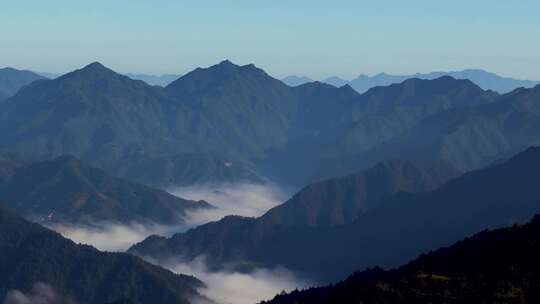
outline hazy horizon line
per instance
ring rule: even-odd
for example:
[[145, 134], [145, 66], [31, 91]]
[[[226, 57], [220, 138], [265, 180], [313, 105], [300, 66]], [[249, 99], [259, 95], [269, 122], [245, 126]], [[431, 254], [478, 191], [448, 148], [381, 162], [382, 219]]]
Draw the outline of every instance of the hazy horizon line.
[[119, 74], [126, 75], [141, 75], [155, 77], [177, 76], [180, 77], [189, 73], [198, 68], [208, 68], [217, 65], [222, 62], [228, 61], [238, 66], [242, 66], [253, 65], [261, 69], [271, 76], [277, 79], [282, 80], [288, 77], [310, 78], [313, 81], [320, 81], [335, 77], [347, 81], [351, 81], [359, 77], [365, 76], [368, 77], [375, 77], [382, 74], [390, 76], [410, 76], [423, 75], [437, 73], [454, 73], [468, 71], [482, 71], [506, 78], [511, 78], [515, 80], [539, 82], [540, 80], [528, 78], [524, 78], [496, 72], [492, 70], [484, 68], [474, 67], [461, 68], [437, 69], [425, 71], [420, 71], [408, 73], [406, 72], [392, 72], [384, 71], [373, 73], [365, 73], [361, 72], [355, 76], [344, 76], [337, 74], [328, 74], [328, 76], [320, 77], [314, 77], [307, 74], [299, 73], [293, 73], [285, 75], [278, 75], [274, 74], [254, 63], [242, 64], [235, 63], [228, 58], [214, 64], [204, 66], [203, 64], [183, 72], [171, 72], [157, 73], [137, 71], [120, 71], [98, 60], [91, 61], [87, 63], [63, 72], [46, 71], [24, 67], [18, 67], [15, 65], [7, 65], [0, 67], [0, 69], [10, 68], [21, 71], [28, 71], [46, 77], [46, 75], [53, 75], [57, 77], [70, 73], [83, 68], [93, 63], [98, 63], [114, 71]]

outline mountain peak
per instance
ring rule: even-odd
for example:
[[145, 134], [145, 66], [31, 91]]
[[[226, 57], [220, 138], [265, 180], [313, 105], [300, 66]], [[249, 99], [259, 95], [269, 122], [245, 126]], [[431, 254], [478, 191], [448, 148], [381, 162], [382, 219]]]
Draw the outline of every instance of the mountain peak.
[[62, 81], [66, 80], [77, 81], [90, 81], [92, 82], [96, 80], [107, 79], [111, 79], [119, 77], [126, 77], [117, 73], [111, 69], [98, 62], [94, 62], [72, 72], [66, 74], [56, 79]]
[[399, 86], [401, 85], [408, 86], [424, 87], [428, 89], [435, 90], [437, 89], [442, 90], [447, 90], [451, 88], [466, 87], [472, 89], [478, 90], [482, 90], [478, 85], [467, 79], [457, 79], [451, 76], [446, 75], [438, 78], [432, 79], [411, 78], [404, 81], [400, 84], [396, 84]]
[[205, 68], [198, 68], [174, 81], [167, 86], [166, 90], [174, 96], [179, 96], [186, 93], [188, 94], [192, 94], [196, 92], [201, 92], [211, 87], [215, 88], [219, 83], [223, 83], [231, 81], [247, 81], [251, 82], [258, 81], [278, 81], [271, 77], [262, 70], [251, 64], [241, 66], [233, 63], [228, 60], [223, 60], [218, 64]]
[[219, 64], [219, 65], [226, 66], [237, 66], [237, 65], [233, 63], [228, 59], [224, 59], [226, 60], [222, 60]]
[[99, 62], [93, 62], [80, 69], [83, 71], [103, 72], [115, 72], [105, 66]]
[[344, 85], [338, 88], [341, 90], [346, 91], [352, 93], [354, 92], [355, 94], [359, 94], [351, 85], [347, 84]]

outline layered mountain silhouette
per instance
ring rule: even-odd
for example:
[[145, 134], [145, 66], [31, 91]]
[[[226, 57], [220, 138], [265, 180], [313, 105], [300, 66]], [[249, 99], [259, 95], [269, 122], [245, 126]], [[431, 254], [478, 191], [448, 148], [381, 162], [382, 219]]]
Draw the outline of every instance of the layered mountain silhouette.
[[349, 84], [349, 81], [343, 79], [339, 77], [333, 76], [331, 77], [326, 78], [320, 82], [326, 83], [332, 85], [336, 87], [341, 87], [345, 85]]
[[[421, 151], [422, 158], [448, 161], [465, 171], [480, 168], [499, 158], [504, 158], [537, 142], [534, 105], [518, 108], [510, 106], [493, 123], [504, 127], [504, 132], [512, 132], [513, 115], [525, 115], [530, 118], [521, 122], [528, 135], [509, 139], [512, 134], [502, 136], [497, 125], [492, 133], [490, 125], [476, 126], [477, 120], [459, 120], [460, 124], [433, 126], [441, 117], [475, 111], [493, 111], [524, 97], [533, 101], [535, 89], [518, 90], [504, 95], [482, 89], [469, 80], [458, 80], [447, 76], [431, 80], [412, 79], [385, 87], [376, 87], [361, 95], [348, 85], [338, 88], [322, 83], [310, 83], [291, 88], [253, 65], [238, 66], [227, 60], [208, 68], [199, 68], [181, 77], [163, 89], [116, 73], [98, 63], [90, 64], [82, 69], [51, 80], [40, 81], [27, 86], [0, 105], [0, 149], [33, 157], [48, 158], [71, 154], [92, 165], [124, 178], [154, 186], [164, 186], [233, 181], [261, 182], [268, 178], [280, 184], [299, 187], [311, 182], [351, 173], [368, 168], [381, 161], [400, 158], [415, 158], [416, 151]], [[435, 132], [439, 137], [440, 146], [433, 143]], [[497, 148], [487, 153], [490, 146]]]
[[303, 76], [297, 76], [291, 75], [293, 76], [288, 76], [280, 80], [289, 86], [293, 87], [301, 85], [308, 83], [313, 82], [313, 80], [307, 77]]
[[351, 81], [347, 81], [336, 77], [331, 77], [321, 81], [339, 87], [348, 84], [360, 93], [364, 93], [370, 89], [379, 86], [387, 86], [393, 84], [400, 83], [408, 79], [414, 78], [425, 79], [435, 79], [445, 76], [449, 76], [458, 79], [468, 79], [481, 87], [482, 89], [495, 91], [501, 93], [507, 93], [522, 87], [529, 88], [539, 85], [539, 81], [521, 80], [502, 76], [479, 69], [467, 69], [467, 70], [447, 72], [435, 72], [423, 74], [419, 73], [411, 75], [393, 75], [382, 73], [373, 76], [361, 75]]
[[[515, 79], [509, 77], [505, 77], [479, 69], [465, 69], [467, 70], [444, 72], [418, 73], [409, 75], [394, 75], [385, 73], [381, 73], [371, 76], [362, 74], [351, 80], [347, 80], [334, 76], [323, 79], [320, 81], [337, 87], [341, 87], [348, 84], [353, 88], [360, 93], [364, 93], [372, 88], [380, 86], [388, 86], [392, 84], [400, 83], [408, 79], [414, 78], [431, 80], [446, 76], [452, 77], [456, 79], [467, 79], [473, 82], [485, 90], [491, 90], [500, 93], [508, 93], [519, 88], [531, 88], [539, 84], [540, 82], [536, 81]], [[304, 76], [289, 76], [282, 79], [283, 82], [292, 87], [312, 82], [313, 80]]]
[[[176, 81], [164, 90], [116, 73], [95, 62], [81, 69], [52, 80], [39, 82], [27, 87], [2, 105], [0, 132], [4, 135], [1, 143], [4, 148], [24, 154], [43, 157], [51, 157], [69, 154], [77, 156], [93, 165], [118, 173], [120, 168], [128, 172], [131, 164], [139, 165], [154, 159], [177, 159], [195, 152], [209, 159], [237, 159], [239, 155], [255, 155], [263, 153], [265, 146], [280, 140], [285, 129], [283, 114], [296, 105], [277, 96], [259, 100], [255, 96], [273, 95], [281, 89], [288, 92], [288, 87], [252, 66], [238, 67], [227, 61], [217, 66], [194, 71]], [[187, 87], [192, 84], [203, 85], [197, 77], [209, 78], [218, 77], [199, 90], [190, 91]], [[222, 80], [224, 92], [212, 91], [211, 86], [218, 85]], [[273, 110], [274, 116], [269, 111], [279, 99], [283, 105]], [[260, 94], [248, 92], [257, 89], [255, 82], [259, 82], [259, 89], [266, 91]], [[253, 108], [253, 113], [244, 113], [245, 108]], [[253, 174], [248, 172], [240, 172], [241, 177]], [[241, 115], [246, 118], [239, 121], [235, 115]], [[267, 87], [267, 81], [274, 83], [274, 87]], [[234, 170], [241, 171], [241, 166], [236, 166]], [[279, 129], [267, 133], [267, 129]], [[255, 138], [260, 138], [260, 142], [253, 142]], [[215, 98], [220, 95], [223, 102]], [[209, 171], [204, 166], [201, 171]], [[267, 127], [263, 123], [273, 124]], [[273, 121], [265, 121], [265, 117]]]
[[491, 303], [537, 303], [540, 299], [540, 294], [535, 287], [540, 283], [538, 275], [540, 267], [537, 257], [540, 252], [540, 217], [536, 216], [529, 224], [482, 232], [458, 242], [452, 246], [424, 254], [407, 264], [391, 271], [385, 271], [380, 268], [374, 268], [353, 274], [345, 280], [331, 286], [310, 289], [277, 296], [272, 300], [264, 303], [280, 304], [323, 303]]
[[357, 166], [364, 162], [369, 163], [369, 159], [377, 159], [398, 153], [402, 156], [423, 159], [445, 159], [461, 168], [477, 168], [501, 158], [506, 158], [530, 145], [537, 145], [539, 141], [537, 134], [540, 121], [538, 114], [540, 110], [540, 86], [530, 89], [520, 89], [499, 98], [497, 102], [491, 104], [459, 109], [454, 109], [434, 115], [422, 121], [413, 128], [362, 155], [362, 159], [357, 159], [351, 162]]
[[156, 190], [142, 185], [129, 182], [109, 175], [101, 170], [88, 166], [71, 156], [64, 156], [47, 161], [35, 162], [27, 162], [10, 155], [6, 155], [0, 158], [0, 200], [7, 202], [8, 206], [22, 215], [33, 220], [44, 223], [65, 223], [88, 224], [98, 221], [125, 223], [134, 222], [160, 224], [183, 224], [187, 211], [214, 208], [204, 201], [193, 201], [181, 199], [160, 190]]
[[[269, 229], [264, 216], [258, 219], [234, 217], [227, 217], [220, 221], [204, 225], [182, 234], [178, 234], [169, 239], [154, 236], [132, 247], [130, 251], [144, 256], [193, 258], [202, 254], [216, 267], [236, 262], [245, 265], [260, 265], [268, 267], [281, 265], [326, 281], [339, 279], [354, 270], [377, 265], [385, 267], [402, 264], [424, 251], [448, 245], [469, 235], [487, 228], [494, 228], [528, 220], [540, 211], [540, 191], [535, 182], [540, 176], [540, 148], [531, 148], [507, 160], [478, 171], [467, 173], [450, 181], [433, 191], [418, 194], [401, 192], [384, 199], [349, 223], [331, 227], [325, 225], [312, 227], [308, 225]], [[342, 202], [337, 195], [335, 201], [338, 209]], [[316, 207], [318, 200], [310, 200]]]
[[168, 303], [172, 304], [187, 303], [199, 296], [196, 290], [204, 285], [194, 277], [174, 274], [166, 270], [145, 262], [139, 258], [124, 253], [103, 253], [89, 246], [78, 245], [56, 233], [36, 224], [28, 222], [0, 205], [0, 274], [0, 299], [4, 299], [7, 293], [12, 290], [29, 291], [36, 282], [48, 284], [61, 294], [82, 303], [109, 303], [121, 299], [126, 299], [133, 303]]
[[2, 68], [0, 71], [0, 101], [12, 96], [19, 91], [19, 89], [37, 80], [46, 79], [39, 75], [29, 71], [19, 70], [11, 68]]
[[[264, 168], [268, 165], [268, 171], [262, 171], [271, 176], [278, 175], [280, 179], [288, 179], [289, 183], [298, 184], [308, 181], [312, 182], [325, 177], [341, 176], [358, 170], [367, 168], [381, 161], [404, 157], [399, 153], [389, 152], [378, 158], [371, 158], [364, 155], [371, 150], [382, 145], [410, 129], [426, 118], [455, 108], [466, 108], [476, 105], [486, 105], [496, 101], [498, 94], [484, 91], [468, 80], [458, 80], [448, 77], [433, 80], [411, 79], [399, 84], [373, 89], [362, 95], [357, 94], [350, 86], [337, 88], [321, 83], [313, 83], [293, 88], [300, 97], [301, 102], [292, 128], [289, 132], [289, 142], [285, 148], [273, 152], [259, 167]], [[432, 159], [446, 159], [435, 155]], [[463, 170], [472, 169], [464, 166]], [[364, 161], [358, 163], [357, 158]], [[275, 164], [288, 164], [282, 166]]]

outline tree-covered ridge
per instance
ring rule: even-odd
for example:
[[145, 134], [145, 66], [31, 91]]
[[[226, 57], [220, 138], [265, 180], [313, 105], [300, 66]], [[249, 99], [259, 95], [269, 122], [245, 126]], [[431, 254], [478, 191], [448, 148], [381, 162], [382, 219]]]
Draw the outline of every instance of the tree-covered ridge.
[[135, 222], [161, 224], [182, 224], [187, 211], [191, 210], [213, 208], [208, 203], [181, 199], [163, 191], [126, 181], [109, 175], [102, 170], [88, 166], [72, 156], [63, 156], [51, 160], [32, 162], [26, 162], [8, 154], [0, 159], [0, 199], [8, 203], [9, 207], [28, 218], [46, 223], [65, 222], [84, 224], [100, 221], [123, 223]]
[[135, 304], [166, 303], [170, 304], [189, 303], [190, 299], [198, 296], [196, 289], [203, 285], [195, 278], [182, 275], [177, 275], [128, 254], [100, 252], [92, 247], [76, 244], [57, 233], [44, 228], [38, 224], [30, 223], [0, 205], [0, 276], [0, 299], [4, 299], [6, 293], [12, 290], [28, 291], [35, 283], [42, 282], [48, 284], [61, 294], [76, 300], [80, 303], [97, 304], [109, 303], [121, 299], [128, 299]]
[[537, 303], [540, 299], [540, 293], [537, 287], [540, 282], [540, 263], [537, 258], [540, 253], [540, 217], [536, 216], [530, 223], [521, 226], [517, 225], [507, 228], [489, 231], [484, 231], [448, 247], [424, 254], [413, 261], [394, 270], [386, 271], [376, 268], [356, 273], [343, 281], [329, 286], [309, 289], [276, 296], [273, 300], [263, 303], [280, 304], [367, 303], [480, 303]]

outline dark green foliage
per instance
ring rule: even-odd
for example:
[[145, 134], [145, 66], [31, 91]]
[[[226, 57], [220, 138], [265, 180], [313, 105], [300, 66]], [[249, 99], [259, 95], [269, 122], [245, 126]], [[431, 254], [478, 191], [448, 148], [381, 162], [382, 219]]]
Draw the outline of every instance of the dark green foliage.
[[448, 247], [425, 254], [404, 266], [390, 271], [384, 271], [378, 268], [356, 273], [339, 283], [325, 287], [315, 288], [279, 295], [272, 300], [264, 303], [273, 304], [308, 304], [339, 303], [343, 304], [364, 303], [412, 303], [416, 304], [431, 303], [476, 303], [480, 304], [503, 303], [538, 303], [540, 299], [540, 292], [537, 287], [540, 283], [540, 264], [538, 260], [540, 253], [540, 217], [536, 216], [529, 224], [521, 226], [482, 232]]
[[178, 224], [183, 223], [183, 217], [187, 211], [199, 208], [212, 208], [208, 203], [180, 199], [163, 191], [154, 189], [110, 176], [101, 170], [87, 166], [72, 156], [64, 156], [48, 161], [26, 163], [7, 155], [0, 159], [0, 199], [9, 203], [10, 207], [26, 217], [42, 222], [70, 222], [82, 224], [97, 221], [103, 221], [127, 223], [134, 221], [145, 223]]
[[494, 165], [486, 169], [467, 173], [430, 192], [415, 194], [401, 192], [382, 200], [350, 223], [332, 227], [294, 226], [284, 229], [264, 221], [264, 216], [259, 219], [225, 218], [221, 221], [204, 225], [183, 234], [178, 234], [169, 239], [153, 237], [129, 249], [137, 254], [193, 257], [204, 254], [215, 267], [236, 261], [254, 265], [275, 266], [280, 265], [317, 277], [326, 282], [340, 278], [353, 270], [374, 265], [397, 266], [424, 251], [450, 244], [468, 235], [489, 227], [500, 227], [514, 222], [525, 221], [540, 212], [540, 188], [536, 185], [540, 177], [540, 148], [532, 148], [504, 162]]
[[160, 303], [169, 304], [188, 303], [189, 298], [197, 296], [196, 288], [202, 287], [202, 283], [193, 277], [178, 275], [147, 263], [136, 257], [121, 253], [103, 253], [89, 246], [77, 245], [56, 233], [24, 220], [0, 206], [0, 295], [0, 299], [4, 298], [7, 292], [14, 289], [25, 291], [30, 289], [37, 282], [47, 283], [61, 294], [77, 300], [81, 303], [93, 303], [100, 304], [128, 298], [133, 304], [145, 303], [149, 304]]

